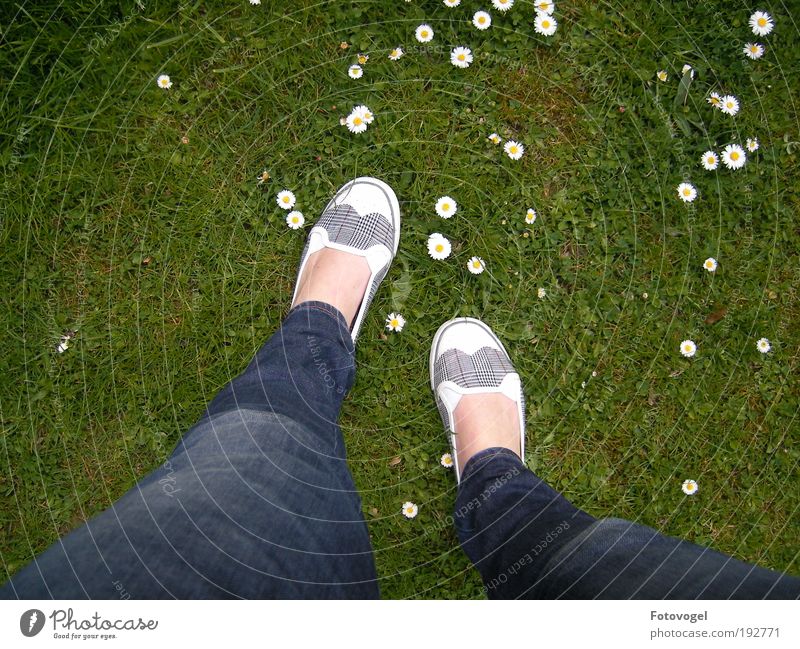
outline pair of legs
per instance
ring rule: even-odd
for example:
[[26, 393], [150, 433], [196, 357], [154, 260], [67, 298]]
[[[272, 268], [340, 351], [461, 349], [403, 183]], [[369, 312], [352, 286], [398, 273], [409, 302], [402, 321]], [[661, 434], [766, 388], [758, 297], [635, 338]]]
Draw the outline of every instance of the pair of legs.
[[[371, 598], [380, 595], [372, 551], [359, 497], [347, 465], [343, 438], [337, 422], [341, 404], [355, 377], [354, 345], [350, 329], [371, 278], [367, 263], [340, 250], [324, 249], [310, 255], [300, 276], [292, 308], [281, 327], [259, 351], [247, 368], [215, 397], [201, 420], [187, 432], [169, 459], [109, 508], [44, 551], [0, 589], [3, 598], [228, 598]], [[489, 597], [568, 598], [800, 598], [800, 580], [757, 567], [621, 519], [597, 519], [578, 509], [526, 468], [520, 458], [519, 420], [515, 403], [501, 394], [464, 395], [453, 414], [461, 478], [453, 516], [461, 545], [480, 573]]]

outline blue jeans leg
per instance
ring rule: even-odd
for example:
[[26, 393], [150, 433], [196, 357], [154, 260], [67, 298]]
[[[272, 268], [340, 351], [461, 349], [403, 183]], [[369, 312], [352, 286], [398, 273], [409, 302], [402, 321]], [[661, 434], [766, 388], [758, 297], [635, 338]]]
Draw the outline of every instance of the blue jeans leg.
[[360, 500], [346, 462], [344, 443], [337, 421], [342, 400], [352, 384], [355, 370], [353, 348], [347, 324], [339, 312], [323, 302], [307, 302], [292, 310], [281, 327], [261, 349], [242, 375], [230, 382], [211, 403], [201, 420], [185, 435], [169, 459], [105, 511], [48, 548], [0, 589], [0, 598], [370, 598], [379, 596], [370, 540], [361, 511]]
[[463, 473], [455, 508], [456, 527], [462, 546], [481, 574], [489, 598], [574, 599], [606, 598], [681, 599], [794, 599], [800, 597], [800, 579], [745, 563], [723, 554], [676, 538], [665, 536], [646, 526], [615, 518], [597, 520], [577, 508], [524, 466], [517, 455], [506, 449], [494, 448], [477, 453], [467, 464]]

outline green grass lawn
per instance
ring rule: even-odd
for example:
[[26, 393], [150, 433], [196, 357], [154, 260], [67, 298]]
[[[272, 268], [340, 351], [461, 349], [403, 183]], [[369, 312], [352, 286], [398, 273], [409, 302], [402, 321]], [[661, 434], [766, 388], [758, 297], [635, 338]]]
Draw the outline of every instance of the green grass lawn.
[[[479, 598], [483, 589], [448, 523], [455, 497], [455, 478], [438, 464], [447, 444], [428, 384], [428, 345], [439, 323], [457, 314], [481, 317], [503, 338], [525, 384], [528, 407], [526, 464], [592, 515], [629, 518], [767, 567], [800, 574], [800, 300], [800, 120], [800, 39], [784, 3], [557, 1], [558, 32], [549, 38], [534, 34], [532, 3], [519, 0], [506, 15], [474, 0], [449, 10], [441, 1], [271, 2], [49, 2], [5, 3], [0, 11], [1, 142], [0, 295], [4, 347], [0, 362], [0, 582], [84, 519], [104, 509], [165, 458], [219, 388], [239, 372], [285, 316], [305, 235], [336, 187], [355, 175], [376, 175], [395, 187], [404, 214], [400, 250], [364, 324], [357, 351], [358, 375], [341, 417], [354, 478], [360, 488], [385, 598]], [[704, 171], [700, 154], [757, 136], [761, 145], [741, 170]], [[288, 230], [274, 196], [282, 188], [294, 190], [307, 221], [300, 231]], [[338, 121], [356, 104], [368, 104], [377, 118], [365, 134], [351, 135]], [[777, 28], [767, 37], [754, 37], [746, 22], [753, 9], [773, 9]], [[428, 258], [425, 240], [440, 231], [453, 241], [453, 256], [442, 262]], [[525, 144], [524, 158], [514, 162], [486, 138], [492, 131]], [[711, 91], [738, 96], [742, 110], [733, 118], [705, 102]], [[447, 222], [435, 215], [434, 202], [445, 193], [458, 200], [459, 212]], [[450, 65], [450, 49], [470, 46], [476, 59], [467, 70]], [[403, 333], [385, 335], [382, 321], [393, 310], [408, 319]], [[678, 200], [675, 188], [684, 179], [696, 185], [700, 196], [690, 205]], [[469, 22], [477, 8], [490, 11], [494, 25], [480, 33]], [[766, 44], [765, 57], [751, 62], [740, 51], [747, 40]], [[358, 51], [370, 54], [361, 80], [347, 78]], [[413, 30], [424, 21], [436, 30], [433, 43], [417, 44]], [[465, 267], [472, 254], [484, 257], [488, 271], [473, 277]], [[420, 505], [416, 520], [399, 515], [406, 499]], [[688, 498], [680, 489], [684, 478], [697, 479], [699, 492]], [[678, 353], [684, 338], [698, 343], [693, 359]], [[54, 350], [66, 331], [76, 332], [64, 354]], [[162, 72], [174, 81], [169, 91], [155, 85]], [[720, 262], [713, 275], [701, 267], [708, 256]], [[755, 349], [761, 336], [773, 343], [768, 355]], [[386, 57], [398, 44], [407, 52], [398, 62]], [[540, 214], [533, 226], [523, 220], [529, 206]], [[264, 168], [272, 175], [262, 186], [255, 179]]]

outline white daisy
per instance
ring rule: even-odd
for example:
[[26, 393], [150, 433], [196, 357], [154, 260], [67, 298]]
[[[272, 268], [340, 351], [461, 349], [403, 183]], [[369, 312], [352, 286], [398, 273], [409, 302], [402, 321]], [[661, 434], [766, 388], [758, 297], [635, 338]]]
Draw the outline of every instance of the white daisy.
[[702, 155], [701, 162], [704, 168], [710, 171], [718, 169], [719, 157], [715, 152], [708, 150]]
[[555, 7], [554, 3], [548, 0], [536, 0], [534, 3], [535, 10], [552, 15], [554, 11]]
[[743, 53], [749, 58], [754, 60], [758, 59], [762, 57], [765, 51], [763, 45], [756, 43], [751, 43], [747, 42], [743, 48]]
[[770, 341], [766, 338], [762, 338], [757, 341], [756, 345], [758, 350], [758, 351], [764, 354], [768, 353], [771, 349]]
[[707, 99], [707, 102], [714, 107], [720, 109], [722, 108], [722, 103], [720, 95], [716, 92], [712, 92]]
[[697, 190], [691, 183], [683, 182], [678, 185], [677, 190], [679, 198], [685, 202], [693, 202], [697, 195]]
[[688, 72], [690, 72], [690, 78], [693, 79], [695, 75], [695, 73], [693, 69], [689, 64], [685, 64], [682, 69], [682, 74], [684, 75]]
[[250, 4], [255, 6], [260, 5], [261, 1], [262, 0], [249, 0]]
[[480, 30], [484, 30], [488, 29], [491, 25], [491, 17], [489, 13], [484, 11], [477, 11], [473, 17], [472, 22], [475, 27]]
[[537, 297], [540, 299], [544, 299], [546, 296], [546, 289], [542, 287], [541, 287], [537, 289]]
[[509, 158], [513, 160], [517, 160], [521, 158], [524, 153], [524, 145], [512, 140], [508, 140], [504, 146], [504, 149]]
[[449, 469], [453, 467], [454, 463], [452, 455], [449, 453], [444, 453], [440, 459], [440, 464], [444, 467]]
[[734, 170], [743, 167], [746, 161], [746, 154], [743, 148], [737, 144], [729, 144], [722, 150], [721, 158], [724, 165], [728, 168]]
[[496, 145], [500, 143], [502, 140], [500, 136], [496, 133], [492, 133], [488, 136], [487, 140], [488, 138], [492, 143]]
[[755, 152], [759, 147], [759, 142], [757, 138], [748, 138], [746, 141], [746, 147], [749, 152]]
[[445, 259], [450, 255], [452, 248], [450, 241], [440, 233], [434, 233], [429, 236], [427, 245], [429, 256], [436, 260], [441, 260]]
[[65, 352], [69, 347], [69, 342], [72, 336], [66, 335], [60, 337], [60, 341], [56, 348], [57, 353], [61, 354]]
[[358, 134], [367, 130], [367, 123], [363, 117], [355, 112], [351, 112], [345, 120], [346, 125], [350, 132]]
[[732, 95], [727, 95], [720, 98], [720, 110], [724, 113], [733, 116], [737, 114], [739, 110], [739, 103], [736, 97]]
[[360, 53], [358, 54], [357, 55], [357, 60], [358, 64], [363, 65], [367, 63], [369, 59], [369, 54]]
[[169, 76], [165, 74], [161, 74], [157, 79], [157, 86], [163, 89], [167, 89], [171, 88], [173, 84]]
[[534, 23], [535, 32], [545, 36], [551, 36], [556, 32], [557, 26], [557, 20], [552, 16], [544, 12], [537, 11]]
[[682, 491], [687, 495], [693, 495], [697, 492], [698, 488], [697, 481], [690, 479], [686, 479], [682, 484]]
[[280, 191], [277, 195], [276, 200], [278, 205], [283, 209], [287, 210], [291, 210], [294, 206], [296, 202], [296, 198], [293, 192], [287, 189]]
[[389, 60], [395, 61], [399, 60], [404, 54], [403, 49], [399, 46], [392, 50], [388, 56]]
[[526, 213], [525, 220], [526, 224], [532, 224], [536, 221], [537, 217], [537, 213], [533, 208], [529, 208]]
[[286, 222], [289, 228], [296, 230], [303, 226], [305, 220], [302, 212], [294, 210], [289, 213], [286, 218]]
[[683, 340], [680, 345], [680, 351], [683, 356], [688, 358], [694, 356], [696, 352], [696, 345], [693, 341], [689, 340]]
[[412, 502], [404, 502], [402, 508], [402, 512], [405, 517], [409, 519], [412, 519], [416, 517], [418, 513], [418, 509], [417, 505]]
[[664, 70], [658, 70], [656, 74], [657, 77], [660, 81], [665, 82], [668, 80], [668, 73]]
[[476, 275], [482, 273], [485, 269], [485, 263], [483, 259], [474, 255], [467, 263], [468, 270], [472, 273]]
[[422, 43], [426, 43], [431, 41], [433, 39], [434, 33], [433, 29], [429, 25], [425, 24], [420, 24], [416, 29], [415, 34], [418, 41]]
[[718, 265], [717, 260], [712, 257], [708, 257], [703, 263], [703, 267], [708, 271], [712, 273], [716, 271]]
[[749, 23], [752, 29], [753, 33], [759, 36], [763, 36], [768, 34], [772, 31], [774, 24], [770, 15], [766, 12], [760, 11], [756, 11], [750, 16]]
[[348, 75], [353, 79], [360, 79], [363, 75], [363, 70], [360, 65], [354, 64], [349, 67], [348, 71]]
[[495, 8], [500, 11], [503, 12], [507, 11], [512, 8], [513, 4], [514, 4], [514, 0], [492, 0], [492, 3]]
[[470, 49], [465, 47], [457, 47], [452, 50], [450, 60], [453, 65], [460, 68], [467, 68], [473, 62], [473, 56]]
[[371, 124], [374, 120], [374, 115], [370, 109], [365, 105], [358, 105], [353, 109], [352, 113], [359, 116], [363, 119], [366, 124]]
[[448, 219], [452, 217], [457, 212], [457, 204], [455, 200], [448, 196], [443, 196], [437, 200], [435, 207], [437, 214], [443, 218]]
[[401, 332], [406, 322], [405, 318], [401, 314], [392, 312], [387, 316], [385, 321], [387, 329], [393, 332]]
[[446, 6], [452, 8], [459, 6], [461, 2], [461, 0], [444, 0], [445, 7]]

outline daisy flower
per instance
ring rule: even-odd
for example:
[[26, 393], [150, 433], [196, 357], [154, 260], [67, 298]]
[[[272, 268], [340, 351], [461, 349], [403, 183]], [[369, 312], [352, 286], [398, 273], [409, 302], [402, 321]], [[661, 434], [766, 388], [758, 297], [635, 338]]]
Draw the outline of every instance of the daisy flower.
[[360, 79], [363, 75], [363, 70], [360, 65], [354, 64], [349, 67], [348, 71], [348, 75], [353, 79]]
[[555, 7], [554, 3], [548, 0], [538, 0], [534, 2], [534, 6], [535, 10], [541, 12], [546, 13], [552, 15], [554, 11]]
[[352, 113], [358, 115], [363, 119], [366, 124], [371, 124], [374, 120], [374, 115], [370, 109], [365, 105], [358, 105], [353, 109]]
[[416, 517], [418, 513], [418, 506], [412, 502], [404, 502], [402, 508], [402, 512], [405, 517], [409, 519], [412, 519]]
[[743, 48], [743, 53], [749, 58], [754, 60], [758, 59], [762, 57], [765, 51], [763, 45], [756, 43], [751, 43], [747, 42]]
[[398, 46], [392, 50], [388, 56], [389, 60], [395, 61], [399, 60], [403, 55], [404, 53], [401, 47]]
[[440, 459], [440, 464], [445, 468], [452, 468], [454, 465], [453, 456], [449, 453], [444, 453]]
[[707, 102], [714, 107], [721, 109], [722, 107], [722, 103], [720, 95], [716, 92], [712, 92], [707, 99]]
[[168, 89], [172, 87], [172, 82], [169, 76], [165, 74], [161, 74], [157, 79], [157, 83], [158, 87], [164, 89]]
[[557, 26], [557, 20], [550, 15], [544, 12], [537, 11], [534, 23], [535, 32], [545, 36], [551, 36], [556, 32]]
[[727, 95], [720, 98], [720, 110], [724, 113], [733, 116], [737, 114], [739, 110], [739, 103], [735, 96]]
[[438, 260], [446, 259], [450, 254], [452, 249], [450, 241], [445, 237], [439, 233], [432, 233], [428, 239], [428, 252], [431, 258]]
[[693, 69], [689, 64], [685, 64], [682, 69], [682, 74], [684, 75], [688, 72], [690, 72], [690, 78], [693, 79], [695, 75], [695, 73]]
[[365, 65], [369, 59], [369, 55], [361, 53], [360, 52], [357, 56], [357, 60], [358, 64], [363, 65]]
[[757, 138], [748, 138], [746, 141], [746, 147], [749, 152], [755, 152], [759, 147], [759, 143]]
[[737, 144], [729, 144], [722, 150], [721, 158], [724, 165], [730, 169], [734, 170], [743, 167], [746, 161], [746, 154], [743, 148]]
[[541, 287], [537, 289], [537, 297], [540, 299], [544, 299], [546, 296], [546, 291], [547, 290], [542, 287]]
[[502, 140], [498, 134], [496, 133], [492, 133], [486, 138], [496, 145], [499, 144]]
[[697, 195], [697, 190], [691, 183], [683, 182], [678, 185], [677, 190], [679, 198], [685, 202], [693, 202]]
[[349, 131], [356, 134], [366, 131], [367, 127], [367, 123], [363, 117], [355, 112], [351, 112], [346, 119], [345, 123]]
[[472, 22], [475, 27], [480, 30], [484, 30], [488, 29], [491, 25], [491, 15], [484, 11], [477, 11], [473, 17]]
[[537, 213], [533, 208], [529, 208], [526, 213], [525, 220], [526, 224], [532, 224], [536, 221], [537, 217]]
[[772, 31], [774, 24], [770, 15], [766, 12], [760, 11], [756, 11], [750, 16], [749, 23], [752, 29], [753, 33], [759, 36], [763, 36], [768, 34]]
[[660, 81], [665, 82], [668, 80], [668, 73], [664, 70], [658, 70], [656, 74], [657, 77]]
[[405, 318], [401, 314], [392, 312], [387, 316], [385, 321], [387, 329], [393, 332], [401, 332], [406, 322]]
[[430, 42], [433, 39], [434, 33], [433, 29], [427, 24], [422, 24], [417, 27], [415, 32], [416, 38], [419, 42], [424, 43]]
[[461, 0], [444, 0], [444, 5], [448, 7], [453, 8], [459, 6], [461, 2]]
[[764, 354], [768, 353], [771, 349], [770, 341], [766, 338], [762, 338], [757, 341], [756, 345], [758, 350], [758, 351]]
[[260, 5], [261, 1], [262, 0], [249, 0], [250, 4], [254, 6]]
[[452, 50], [450, 59], [452, 64], [456, 67], [463, 68], [469, 67], [473, 60], [473, 56], [470, 49], [465, 47], [457, 47]]
[[705, 169], [710, 171], [718, 169], [719, 160], [718, 155], [714, 152], [709, 150], [705, 152], [702, 156], [701, 160], [702, 164]]
[[509, 158], [513, 160], [517, 160], [521, 158], [524, 152], [524, 145], [512, 140], [508, 140], [504, 146], [504, 149]]
[[303, 226], [305, 220], [303, 214], [299, 211], [291, 211], [286, 218], [286, 222], [290, 229], [296, 230]]
[[712, 273], [716, 271], [718, 264], [716, 260], [712, 257], [708, 257], [703, 263], [703, 267], [708, 271]]
[[278, 193], [276, 199], [277, 203], [282, 209], [291, 210], [294, 206], [296, 202], [296, 198], [293, 192], [285, 189]]
[[437, 214], [441, 217], [447, 219], [451, 218], [457, 212], [457, 204], [455, 200], [448, 196], [443, 196], [437, 200], [435, 207]]
[[485, 263], [483, 259], [474, 255], [467, 263], [468, 270], [472, 273], [476, 275], [482, 273], [485, 269]]
[[697, 492], [698, 488], [697, 481], [690, 479], [686, 479], [682, 484], [682, 491], [687, 495], [693, 495]]
[[498, 11], [505, 12], [512, 8], [513, 4], [514, 4], [514, 0], [492, 0], [493, 5]]
[[693, 341], [689, 340], [683, 340], [680, 345], [680, 351], [683, 356], [688, 358], [694, 356], [696, 352], [696, 345]]

